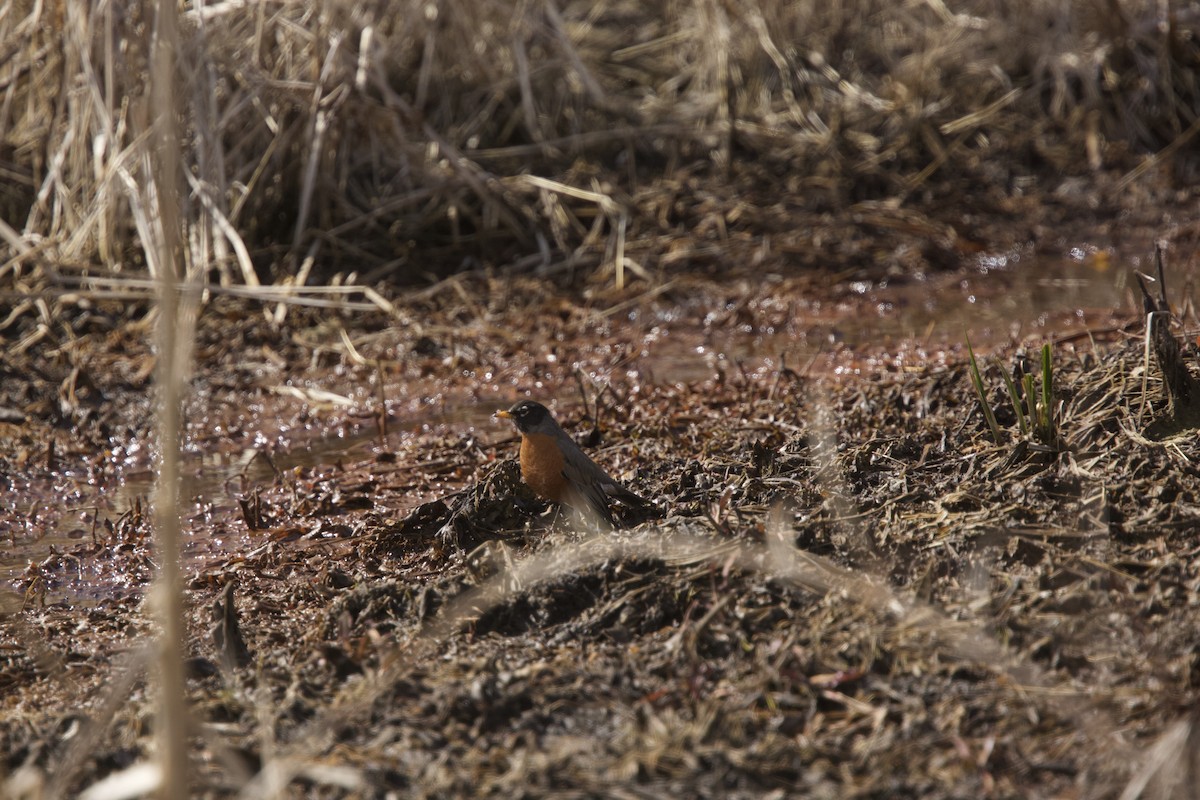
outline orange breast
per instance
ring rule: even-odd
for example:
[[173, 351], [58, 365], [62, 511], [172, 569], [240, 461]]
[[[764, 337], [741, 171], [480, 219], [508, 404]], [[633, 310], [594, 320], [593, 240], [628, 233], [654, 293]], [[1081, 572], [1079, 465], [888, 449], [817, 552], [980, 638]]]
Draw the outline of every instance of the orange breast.
[[520, 464], [523, 479], [536, 494], [544, 499], [556, 502], [560, 501], [566, 496], [567, 482], [563, 474], [564, 461], [561, 451], [555, 441], [554, 437], [540, 434], [522, 435], [520, 454]]

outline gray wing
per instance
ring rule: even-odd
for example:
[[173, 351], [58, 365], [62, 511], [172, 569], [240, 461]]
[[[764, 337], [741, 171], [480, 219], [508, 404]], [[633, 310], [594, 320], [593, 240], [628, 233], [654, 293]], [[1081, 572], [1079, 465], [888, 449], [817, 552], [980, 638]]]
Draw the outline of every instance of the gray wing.
[[613, 522], [609, 501], [615, 499], [628, 505], [646, 507], [650, 505], [647, 501], [612, 478], [583, 451], [571, 441], [570, 446], [564, 446], [564, 463], [563, 472], [574, 492], [582, 496], [578, 498], [582, 503], [574, 503], [578, 507], [587, 507], [594, 511], [611, 526]]

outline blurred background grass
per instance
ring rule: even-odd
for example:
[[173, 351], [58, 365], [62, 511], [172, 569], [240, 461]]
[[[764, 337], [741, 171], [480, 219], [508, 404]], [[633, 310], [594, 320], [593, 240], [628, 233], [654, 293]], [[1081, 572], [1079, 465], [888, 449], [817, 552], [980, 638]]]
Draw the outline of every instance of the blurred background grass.
[[[715, 228], [756, 238], [801, 226], [806, 214], [837, 214], [856, 202], [885, 201], [937, 217], [947, 205], [1001, 214], [1013, 192], [1053, 191], [1065, 177], [1130, 170], [1147, 154], [1170, 148], [1163, 165], [1180, 185], [1193, 181], [1200, 161], [1191, 147], [1200, 111], [1200, 9], [1191, 3], [1142, 0], [918, 2], [721, 2], [384, 0], [370, 5], [330, 0], [297, 4], [191, 3], [181, 13], [180, 94], [188, 274], [219, 284], [320, 283], [352, 273], [361, 284], [412, 283], [480, 266], [581, 274], [607, 282], [615, 264], [648, 275], [681, 268], [669, 245], [679, 231]], [[147, 31], [152, 5], [23, 0], [0, 14], [0, 289], [60, 286], [98, 290], [103, 277], [145, 277], [151, 271], [135, 218], [150, 181], [146, 121], [154, 116], [148, 86]], [[709, 257], [718, 268], [737, 264], [745, 254]]]

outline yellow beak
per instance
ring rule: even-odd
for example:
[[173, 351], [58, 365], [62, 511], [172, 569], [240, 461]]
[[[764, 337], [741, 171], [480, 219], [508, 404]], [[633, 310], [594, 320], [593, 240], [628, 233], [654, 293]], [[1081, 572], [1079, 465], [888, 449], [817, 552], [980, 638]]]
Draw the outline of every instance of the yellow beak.
[[499, 410], [495, 412], [494, 416], [504, 419], [511, 419], [514, 417], [506, 410]]

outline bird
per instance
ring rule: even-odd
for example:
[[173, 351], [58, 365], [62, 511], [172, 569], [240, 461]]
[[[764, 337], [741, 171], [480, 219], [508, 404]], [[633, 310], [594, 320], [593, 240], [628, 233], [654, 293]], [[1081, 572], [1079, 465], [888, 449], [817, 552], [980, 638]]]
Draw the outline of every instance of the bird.
[[652, 504], [610, 476], [584, 452], [560, 426], [546, 407], [537, 401], [523, 400], [506, 410], [498, 410], [494, 416], [513, 421], [521, 437], [519, 459], [523, 481], [542, 499], [570, 507], [574, 511], [585, 514], [592, 513], [612, 527], [614, 523], [610, 501], [615, 500], [633, 508], [650, 509]]

